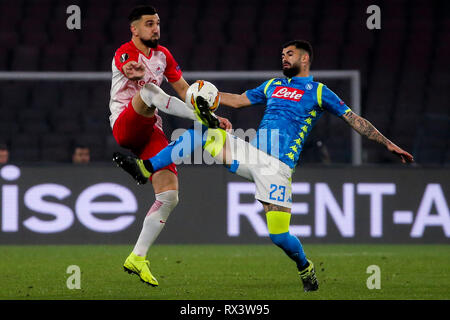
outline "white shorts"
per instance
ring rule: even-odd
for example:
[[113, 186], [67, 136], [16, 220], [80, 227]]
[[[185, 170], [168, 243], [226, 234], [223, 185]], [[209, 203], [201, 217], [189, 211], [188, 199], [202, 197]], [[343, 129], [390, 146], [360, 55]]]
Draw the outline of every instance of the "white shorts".
[[261, 201], [274, 204], [288, 208], [292, 208], [291, 183], [292, 169], [287, 165], [278, 159], [258, 149], [249, 143], [233, 135], [227, 133], [227, 139], [230, 149], [232, 162], [230, 166], [229, 171], [238, 175], [250, 181], [255, 182], [256, 188], [255, 198]]

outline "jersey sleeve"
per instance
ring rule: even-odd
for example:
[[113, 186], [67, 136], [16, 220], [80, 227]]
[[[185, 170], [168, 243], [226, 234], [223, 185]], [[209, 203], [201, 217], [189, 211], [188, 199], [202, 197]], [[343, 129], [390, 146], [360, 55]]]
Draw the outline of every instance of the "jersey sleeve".
[[161, 52], [162, 50], [166, 57], [166, 68], [164, 72], [164, 74], [169, 82], [175, 82], [179, 80], [182, 76], [182, 72], [180, 68], [180, 67], [176, 61], [173, 56], [167, 48], [160, 46]]
[[131, 61], [134, 61], [138, 62], [138, 54], [131, 46], [127, 45], [122, 45], [116, 52], [114, 58], [115, 65], [120, 72], [124, 73], [122, 67], [127, 63]]
[[[323, 85], [321, 92], [318, 93], [318, 97], [319, 106], [335, 115], [339, 117], [351, 110], [334, 92], [324, 85]], [[320, 88], [317, 90], [320, 91]]]
[[266, 81], [256, 88], [248, 90], [245, 92], [247, 97], [251, 103], [252, 104], [265, 104], [267, 101], [267, 97], [266, 95], [268, 84], [269, 86], [273, 79]]

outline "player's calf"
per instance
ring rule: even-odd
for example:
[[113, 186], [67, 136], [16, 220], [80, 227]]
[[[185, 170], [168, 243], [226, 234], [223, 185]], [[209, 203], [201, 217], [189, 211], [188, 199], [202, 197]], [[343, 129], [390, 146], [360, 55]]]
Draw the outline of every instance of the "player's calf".
[[202, 97], [198, 96], [193, 110], [187, 106], [184, 102], [177, 98], [169, 95], [160, 88], [152, 83], [148, 83], [140, 90], [140, 96], [147, 106], [153, 106], [162, 112], [176, 116], [193, 120], [199, 120], [209, 127], [212, 128], [219, 128], [220, 122], [210, 109], [208, 102]]
[[[318, 283], [315, 272], [314, 265], [311, 261], [307, 259], [300, 241], [298, 238], [289, 233], [289, 227], [291, 214], [283, 211], [270, 211], [266, 213], [267, 224], [270, 238], [274, 244], [281, 248], [296, 264], [304, 287], [305, 292], [318, 290]], [[281, 209], [275, 205], [271, 204], [265, 204], [265, 208]]]
[[152, 83], [148, 83], [140, 90], [140, 94], [141, 98], [147, 106], [151, 107], [152, 106], [165, 113], [176, 116], [193, 120], [198, 120], [193, 110], [187, 106], [184, 102], [177, 98], [166, 93], [159, 87]]

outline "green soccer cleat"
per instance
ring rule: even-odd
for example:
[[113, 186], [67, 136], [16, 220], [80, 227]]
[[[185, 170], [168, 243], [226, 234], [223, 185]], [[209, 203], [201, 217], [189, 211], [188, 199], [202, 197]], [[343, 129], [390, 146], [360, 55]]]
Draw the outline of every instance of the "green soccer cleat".
[[199, 96], [196, 99], [195, 104], [193, 104], [195, 109], [195, 112], [200, 121], [207, 126], [212, 129], [214, 129], [219, 128], [220, 124], [220, 122], [216, 115], [210, 110], [210, 107], [208, 103], [203, 97]]
[[127, 172], [132, 176], [134, 180], [136, 180], [138, 184], [145, 184], [148, 180], [152, 173], [146, 169], [142, 160], [132, 156], [127, 156], [122, 154], [116, 151], [113, 155], [113, 160], [116, 164]]
[[304, 292], [314, 291], [318, 290], [319, 286], [318, 280], [317, 280], [315, 272], [314, 265], [312, 261], [308, 260], [309, 264], [304, 270], [298, 272], [302, 281], [304, 289]]
[[131, 253], [127, 258], [123, 266], [124, 270], [130, 274], [135, 274], [139, 276], [142, 282], [154, 287], [158, 286], [159, 284], [157, 280], [150, 271], [149, 267], [150, 263], [143, 257], [138, 256], [133, 253]]

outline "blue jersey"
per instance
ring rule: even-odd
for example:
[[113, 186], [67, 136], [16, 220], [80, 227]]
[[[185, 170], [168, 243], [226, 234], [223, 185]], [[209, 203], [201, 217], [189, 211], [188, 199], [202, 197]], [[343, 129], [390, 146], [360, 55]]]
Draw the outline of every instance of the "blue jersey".
[[266, 108], [255, 138], [251, 143], [258, 148], [279, 159], [291, 168], [295, 167], [306, 139], [312, 128], [325, 110], [337, 116], [341, 116], [351, 110], [337, 95], [321, 83], [313, 81], [313, 76], [308, 77], [276, 78], [266, 81], [257, 88], [246, 91], [246, 95], [252, 104], [265, 104]]

